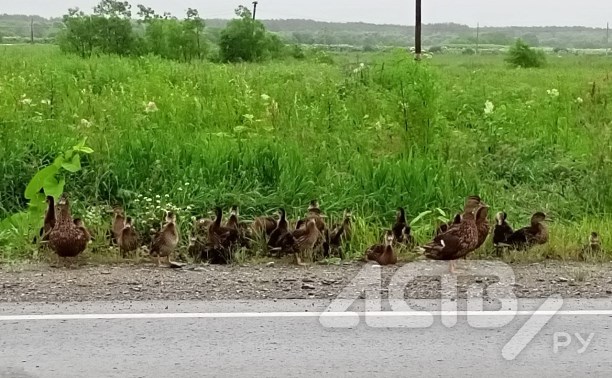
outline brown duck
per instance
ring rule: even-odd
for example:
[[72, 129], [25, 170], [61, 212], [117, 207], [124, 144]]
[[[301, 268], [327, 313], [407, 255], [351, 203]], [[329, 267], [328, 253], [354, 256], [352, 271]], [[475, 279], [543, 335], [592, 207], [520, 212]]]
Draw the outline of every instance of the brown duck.
[[73, 222], [77, 228], [79, 228], [84, 234], [85, 235], [88, 242], [92, 240], [92, 238], [91, 234], [85, 225], [83, 220], [80, 218], [75, 218], [73, 221]]
[[580, 257], [582, 260], [586, 260], [588, 256], [593, 256], [598, 253], [602, 252], [601, 240], [597, 232], [590, 232], [588, 243], [584, 245], [580, 253]]
[[504, 211], [496, 213], [496, 223], [493, 229], [493, 244], [496, 249], [498, 255], [500, 254], [500, 250], [504, 248], [509, 237], [513, 234], [513, 230], [507, 221], [507, 215]]
[[124, 228], [125, 224], [125, 215], [123, 209], [120, 207], [115, 207], [113, 210], [113, 214], [114, 214], [112, 227], [111, 229], [112, 237], [111, 242], [118, 245], [118, 239]]
[[[323, 219], [325, 217], [322, 212], [319, 206], [319, 202], [315, 199], [310, 202], [307, 215], [304, 222], [307, 223], [311, 220], [315, 220], [317, 229], [322, 233], [326, 227], [325, 223]], [[300, 226], [296, 228], [301, 228]]]
[[506, 244], [516, 249], [526, 249], [535, 245], [541, 245], [547, 243], [549, 238], [548, 227], [543, 223], [547, 220], [545, 214], [542, 212], [536, 212], [531, 218], [530, 225], [516, 231], [508, 237]]
[[41, 241], [48, 241], [49, 235], [54, 226], [56, 221], [54, 197], [52, 196], [47, 196], [46, 198], [47, 208], [44, 219], [43, 226], [40, 230], [39, 235]]
[[342, 223], [333, 227], [332, 230], [327, 233], [327, 240], [329, 247], [332, 251], [341, 249], [343, 243], [349, 241], [352, 235], [352, 214], [349, 210], [345, 210]]
[[425, 255], [428, 259], [449, 261], [449, 266], [451, 274], [455, 272], [455, 267], [454, 260], [459, 259], [476, 249], [478, 242], [478, 230], [476, 220], [478, 216], [478, 212], [487, 207], [472, 201], [467, 203], [460, 223], [451, 227], [445, 232], [435, 237], [432, 242], [422, 247], [425, 251]]
[[393, 248], [394, 238], [394, 230], [390, 230], [385, 233], [385, 243], [376, 245], [369, 247], [366, 251], [366, 259], [370, 261], [376, 261], [380, 266], [388, 265], [392, 265], [397, 263], [397, 256]]
[[87, 247], [89, 235], [84, 232], [83, 228], [77, 226], [73, 221], [71, 214], [69, 202], [67, 197], [64, 193], [58, 202], [55, 212], [56, 216], [55, 224], [49, 235], [49, 244], [52, 250], [61, 258], [74, 258], [84, 251]]
[[478, 211], [476, 219], [476, 223], [478, 231], [478, 241], [477, 245], [475, 249], [479, 248], [484, 244], [487, 239], [489, 234], [490, 228], [488, 220], [488, 208], [486, 204], [480, 202], [481, 205], [484, 206], [480, 211]]
[[151, 246], [150, 253], [151, 257], [155, 257], [157, 262], [157, 266], [161, 266], [161, 257], [166, 258], [168, 265], [170, 265], [170, 258], [177, 246], [179, 241], [179, 236], [178, 229], [176, 225], [176, 215], [172, 212], [167, 211], [164, 225], [154, 238]]
[[273, 217], [257, 217], [254, 221], [251, 227], [252, 229], [253, 235], [260, 236], [265, 235], [269, 237], [276, 228], [278, 224], [277, 220]]
[[287, 252], [295, 255], [296, 263], [299, 265], [304, 265], [301, 261], [300, 254], [307, 251], [313, 251], [317, 243], [320, 239], [321, 235], [317, 227], [316, 220], [313, 218], [308, 221], [305, 227], [294, 230], [293, 232], [289, 234], [290, 236], [284, 239], [283, 250]]
[[133, 225], [133, 221], [131, 217], [127, 217], [125, 220], [124, 227], [119, 235], [118, 239], [118, 243], [121, 255], [124, 258], [130, 253], [137, 250], [140, 246], [139, 236]]
[[215, 207], [215, 219], [208, 229], [208, 238], [207, 253], [210, 258], [210, 262], [216, 264], [225, 264], [229, 262], [231, 258], [231, 249], [239, 240], [239, 232], [237, 228], [224, 226], [222, 224], [223, 213], [221, 207]]
[[274, 249], [282, 247], [284, 240], [289, 233], [289, 229], [288, 224], [286, 217], [286, 212], [284, 208], [279, 208], [279, 220], [276, 227], [270, 235], [269, 239], [267, 244], [269, 249]]

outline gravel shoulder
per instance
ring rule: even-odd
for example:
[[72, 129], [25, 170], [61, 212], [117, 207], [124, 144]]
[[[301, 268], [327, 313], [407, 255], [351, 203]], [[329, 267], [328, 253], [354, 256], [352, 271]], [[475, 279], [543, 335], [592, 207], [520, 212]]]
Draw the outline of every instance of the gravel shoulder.
[[[128, 301], [155, 300], [240, 300], [263, 299], [331, 299], [347, 287], [356, 286], [355, 279], [366, 264], [357, 262], [340, 265], [316, 265], [301, 267], [277, 263], [265, 265], [218, 266], [185, 266], [179, 269], [159, 268], [149, 264], [95, 265], [86, 265], [74, 268], [54, 268], [47, 265], [0, 266], [0, 302]], [[612, 263], [600, 264], [571, 263], [551, 261], [542, 263], [511, 265], [515, 278], [515, 283], [511, 285], [514, 293], [518, 298], [543, 298], [557, 293], [564, 298], [612, 298]], [[441, 297], [440, 278], [429, 274], [406, 282], [405, 298], [422, 299], [436, 299]], [[457, 278], [459, 298], [465, 298], [467, 288], [475, 283], [486, 286], [498, 281], [494, 278], [460, 274]], [[381, 292], [384, 297], [392, 277], [401, 266], [381, 267], [382, 280]]]

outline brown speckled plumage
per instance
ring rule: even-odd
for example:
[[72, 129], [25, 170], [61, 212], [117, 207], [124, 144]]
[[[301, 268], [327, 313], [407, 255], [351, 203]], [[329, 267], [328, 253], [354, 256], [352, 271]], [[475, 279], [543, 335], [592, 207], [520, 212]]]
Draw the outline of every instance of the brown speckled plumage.
[[157, 234], [153, 240], [150, 251], [150, 255], [157, 258], [157, 265], [160, 266], [160, 260], [162, 257], [166, 258], [169, 264], [171, 255], [177, 247], [179, 240], [179, 234], [176, 225], [176, 215], [171, 212], [167, 212], [165, 225], [162, 228]]
[[111, 230], [112, 236], [112, 242], [118, 244], [118, 240], [121, 233], [125, 225], [125, 217], [123, 209], [119, 207], [115, 207], [113, 210], [114, 215], [113, 222]]
[[285, 252], [295, 254], [297, 263], [301, 265], [300, 254], [307, 251], [313, 251], [315, 247], [320, 240], [322, 236], [317, 227], [316, 219], [311, 219], [307, 222], [305, 227], [297, 229], [290, 233], [284, 240], [282, 248]]
[[125, 220], [124, 227], [119, 235], [118, 239], [118, 243], [120, 250], [121, 255], [125, 258], [128, 253], [135, 251], [140, 247], [140, 243], [139, 236], [137, 232], [133, 226], [133, 222], [131, 217], [127, 217]]
[[84, 232], [82, 228], [77, 226], [73, 221], [70, 210], [69, 202], [66, 195], [62, 195], [56, 207], [56, 219], [55, 224], [49, 235], [49, 244], [52, 250], [60, 257], [76, 257], [86, 249], [88, 242], [88, 235]]
[[[482, 205], [479, 200], [472, 200], [473, 197], [468, 197], [463, 215], [460, 223], [451, 227], [445, 232], [435, 237], [433, 241], [422, 247], [425, 251], [425, 255], [428, 259], [451, 261], [464, 257], [477, 248], [479, 237], [476, 221], [479, 212], [488, 207]], [[451, 262], [450, 269], [454, 273], [454, 266]]]

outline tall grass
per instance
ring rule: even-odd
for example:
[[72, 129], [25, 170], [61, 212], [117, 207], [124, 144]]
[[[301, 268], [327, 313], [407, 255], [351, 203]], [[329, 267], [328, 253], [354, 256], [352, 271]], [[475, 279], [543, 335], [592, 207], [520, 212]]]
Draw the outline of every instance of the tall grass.
[[[253, 65], [182, 64], [151, 57], [130, 59], [99, 57], [86, 60], [62, 55], [53, 48], [11, 46], [0, 51], [0, 135], [4, 149], [0, 149], [0, 219], [24, 207], [23, 191], [30, 177], [58, 153], [86, 136], [95, 153], [83, 162], [84, 170], [69, 179], [66, 188], [80, 209], [119, 201], [138, 218], [141, 211], [154, 212], [158, 207], [143, 208], [146, 197], [162, 208], [168, 201], [183, 210], [183, 229], [189, 228], [190, 216], [205, 214], [212, 206], [239, 203], [246, 218], [283, 205], [297, 216], [312, 197], [319, 199], [325, 212], [333, 214], [350, 207], [366, 224], [378, 227], [391, 223], [395, 207], [405, 205], [411, 217], [435, 207], [457, 212], [465, 195], [478, 192], [494, 210], [505, 209], [516, 226], [524, 224], [533, 211], [542, 210], [552, 215], [559, 240], [571, 240], [575, 244], [588, 235], [585, 224], [605, 235], [610, 230], [612, 205], [612, 113], [607, 105], [612, 92], [608, 77], [610, 60], [603, 57], [563, 57], [538, 70], [507, 69], [501, 57], [436, 56], [433, 60], [417, 64], [401, 52], [383, 56], [339, 57], [344, 63], [282, 62]], [[355, 242], [355, 250], [375, 241], [372, 232], [363, 231], [363, 237]], [[419, 231], [421, 240], [429, 236], [433, 218]], [[494, 111], [486, 115], [484, 109], [487, 100], [494, 104]], [[560, 250], [569, 244], [558, 242]]]

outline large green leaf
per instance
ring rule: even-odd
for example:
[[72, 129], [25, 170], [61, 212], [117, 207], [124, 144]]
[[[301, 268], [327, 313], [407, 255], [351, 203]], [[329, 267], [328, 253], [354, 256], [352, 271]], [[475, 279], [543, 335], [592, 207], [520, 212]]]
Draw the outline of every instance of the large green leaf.
[[52, 197], [56, 198], [60, 198], [58, 197], [62, 195], [64, 189], [65, 183], [65, 179], [63, 176], [59, 181], [53, 176], [44, 182], [44, 190], [46, 195], [54, 196]]
[[39, 171], [35, 175], [29, 183], [26, 188], [24, 195], [26, 199], [30, 200], [36, 197], [44, 186], [46, 181], [51, 177], [52, 178], [55, 176], [59, 169], [55, 164], [50, 166], [46, 167]]
[[67, 161], [62, 164], [62, 168], [63, 168], [68, 171], [73, 173], [78, 171], [81, 169], [80, 156], [79, 154], [74, 154], [71, 160]]

